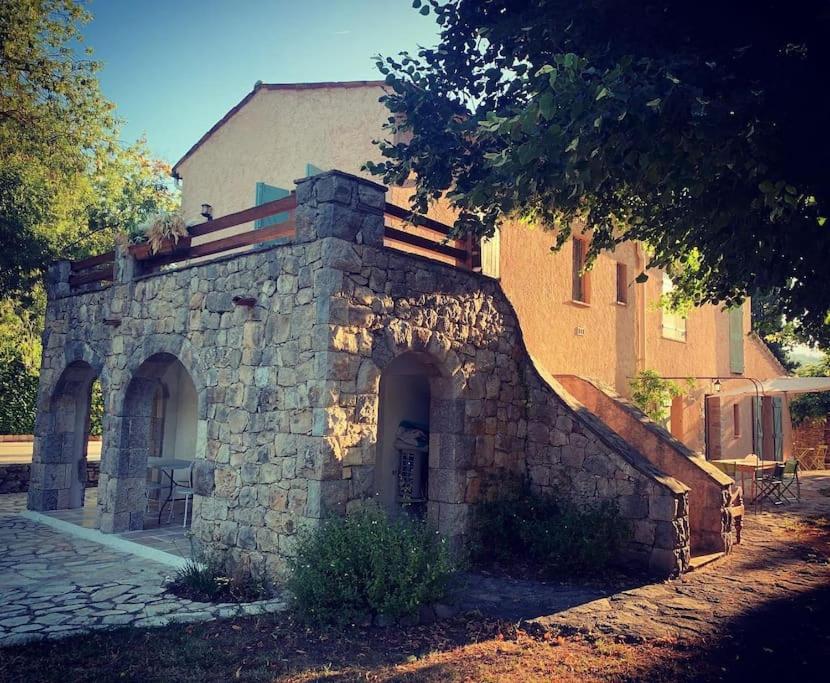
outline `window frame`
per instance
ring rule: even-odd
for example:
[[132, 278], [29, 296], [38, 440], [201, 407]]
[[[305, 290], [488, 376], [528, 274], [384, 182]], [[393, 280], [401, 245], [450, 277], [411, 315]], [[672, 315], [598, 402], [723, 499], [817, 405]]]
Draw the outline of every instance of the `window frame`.
[[628, 265], [622, 262], [618, 261], [616, 263], [616, 303], [620, 305], [628, 305]]
[[742, 434], [741, 423], [741, 414], [740, 403], [736, 401], [733, 405], [732, 415], [733, 421], [733, 438], [740, 438]]
[[571, 298], [573, 302], [583, 305], [590, 305], [591, 301], [591, 285], [590, 272], [585, 272], [580, 276], [580, 271], [585, 267], [588, 241], [586, 238], [574, 236], [572, 240], [572, 285]]
[[[664, 308], [661, 308], [662, 315], [661, 320], [661, 331], [663, 338], [684, 343], [688, 341], [687, 319], [684, 316], [668, 311]], [[666, 295], [672, 291], [674, 287], [669, 276], [664, 271], [662, 283], [662, 295]]]

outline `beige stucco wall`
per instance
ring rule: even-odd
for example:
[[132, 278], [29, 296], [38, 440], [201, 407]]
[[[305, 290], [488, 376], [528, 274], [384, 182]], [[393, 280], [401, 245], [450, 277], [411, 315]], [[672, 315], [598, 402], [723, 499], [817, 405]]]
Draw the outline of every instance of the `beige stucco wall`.
[[294, 180], [305, 176], [307, 162], [325, 170], [336, 169], [357, 174], [365, 161], [379, 156], [371, 140], [379, 135], [389, 112], [377, 101], [383, 91], [379, 86], [333, 87], [293, 90], [271, 90], [262, 88], [203, 144], [181, 163], [177, 169], [182, 181], [182, 211], [186, 221], [200, 221], [201, 203], [211, 204], [216, 217], [254, 206], [256, 182], [261, 182], [291, 190], [294, 186]]
[[[632, 282], [642, 268], [642, 256], [635, 245], [623, 245], [612, 254], [600, 256], [591, 273], [592, 299], [589, 306], [571, 301], [572, 255], [570, 242], [559, 253], [551, 253], [552, 234], [518, 225], [508, 225], [501, 231], [501, 285], [517, 310], [529, 349], [550, 372], [576, 374], [597, 378], [625, 396], [630, 396], [629, 381], [640, 369], [652, 368], [664, 376], [729, 376], [728, 316], [716, 306], [705, 306], [689, 313], [686, 342], [663, 338], [662, 313], [656, 305], [662, 292], [662, 277], [658, 271], [644, 285]], [[371, 140], [383, 136], [382, 126], [389, 114], [378, 100], [383, 91], [380, 85], [286, 89], [261, 89], [177, 167], [182, 180], [183, 212], [187, 221], [200, 221], [200, 204], [211, 203], [216, 217], [254, 205], [256, 182], [292, 189], [294, 179], [305, 175], [307, 162], [323, 169], [336, 169], [368, 176], [359, 169], [366, 160], [380, 157]], [[695, 450], [704, 450], [703, 399], [712, 390], [710, 382], [700, 382], [693, 395], [684, 401], [679, 439]], [[746, 375], [762, 379], [783, 374], [749, 336], [745, 344]], [[751, 451], [751, 408], [747, 398], [740, 415], [745, 423], [738, 438], [725, 435], [724, 450], [738, 455]], [[616, 261], [628, 265], [629, 299], [627, 306], [616, 303]], [[405, 207], [411, 188], [391, 188], [386, 200]], [[445, 206], [435, 206], [429, 215], [449, 223], [453, 217]], [[250, 227], [242, 226], [209, 236], [213, 239]], [[749, 305], [744, 305], [745, 329], [750, 330]], [[721, 416], [731, 424], [731, 409], [725, 405]], [[785, 434], [785, 448], [789, 448], [789, 434]]]

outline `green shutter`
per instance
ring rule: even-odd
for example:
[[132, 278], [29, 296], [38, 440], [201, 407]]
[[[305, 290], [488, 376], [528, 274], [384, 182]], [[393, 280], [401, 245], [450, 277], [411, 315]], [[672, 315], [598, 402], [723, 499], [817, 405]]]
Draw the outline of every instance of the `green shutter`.
[[772, 398], [773, 418], [773, 428], [774, 456], [775, 460], [780, 462], [783, 461], [783, 398], [776, 396]]
[[324, 170], [310, 163], [306, 163], [306, 177], [309, 177], [320, 174], [324, 172]]
[[[269, 185], [263, 182], [256, 182], [256, 188], [255, 205], [259, 206], [265, 203], [285, 198], [289, 196], [290, 192], [285, 189]], [[289, 218], [288, 212], [284, 212], [255, 221], [255, 228], [260, 228], [284, 222]]]
[[760, 457], [762, 457], [763, 445], [763, 423], [762, 400], [761, 396], [753, 396], [753, 451]]
[[744, 373], [744, 344], [743, 321], [743, 310], [742, 305], [734, 308], [729, 309], [728, 313], [729, 327], [729, 353], [730, 371], [733, 373]]

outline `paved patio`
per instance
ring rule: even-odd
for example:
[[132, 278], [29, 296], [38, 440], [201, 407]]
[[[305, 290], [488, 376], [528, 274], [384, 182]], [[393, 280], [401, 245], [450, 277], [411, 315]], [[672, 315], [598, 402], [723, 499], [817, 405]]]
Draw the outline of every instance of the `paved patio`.
[[[179, 598], [165, 592], [164, 585], [175, 572], [174, 565], [183, 558], [158, 551], [150, 541], [160, 533], [160, 546], [166, 545], [161, 529], [132, 533], [137, 542], [131, 544], [127, 534], [113, 535], [106, 542], [115, 542], [115, 548], [95, 540], [97, 533], [81, 527], [83, 536], [57, 529], [23, 515], [26, 495], [13, 494], [0, 497], [0, 646], [42, 638], [58, 638], [79, 633], [127, 625], [138, 626], [161, 626], [169, 623], [202, 621], [222, 617], [278, 611], [285, 608], [285, 602], [279, 599], [241, 605], [201, 603]], [[72, 512], [89, 521], [85, 511], [64, 511], [62, 515], [55, 513], [56, 518]], [[179, 536], [183, 538], [181, 527], [177, 527]], [[149, 554], [141, 548], [151, 548]]]

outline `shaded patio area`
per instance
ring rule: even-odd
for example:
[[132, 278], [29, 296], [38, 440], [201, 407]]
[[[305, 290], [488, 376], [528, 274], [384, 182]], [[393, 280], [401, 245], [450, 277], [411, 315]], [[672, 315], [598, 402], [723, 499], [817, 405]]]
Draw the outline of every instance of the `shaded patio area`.
[[[190, 558], [192, 549], [187, 527], [182, 526], [183, 508], [181, 503], [176, 503], [172, 517], [168, 519], [168, 510], [164, 510], [160, 519], [158, 514], [146, 515], [145, 529], [104, 535], [108, 538], [127, 541], [180, 558]], [[38, 515], [73, 525], [85, 530], [96, 531], [97, 488], [86, 489], [83, 507], [39, 513], [26, 513], [29, 517], [36, 520]], [[26, 494], [0, 495], [0, 512], [23, 513], [26, 509]]]

